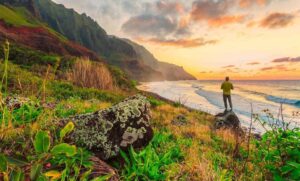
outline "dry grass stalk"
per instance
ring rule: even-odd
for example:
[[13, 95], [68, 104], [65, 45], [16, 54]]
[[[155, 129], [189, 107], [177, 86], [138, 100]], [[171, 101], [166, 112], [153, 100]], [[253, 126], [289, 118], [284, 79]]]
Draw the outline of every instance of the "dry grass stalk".
[[81, 58], [76, 61], [71, 71], [67, 73], [67, 79], [72, 82], [76, 85], [83, 87], [94, 88], [105, 90], [111, 90], [115, 88], [114, 83], [114, 81], [110, 72], [106, 67], [104, 64], [90, 61], [89, 59]]

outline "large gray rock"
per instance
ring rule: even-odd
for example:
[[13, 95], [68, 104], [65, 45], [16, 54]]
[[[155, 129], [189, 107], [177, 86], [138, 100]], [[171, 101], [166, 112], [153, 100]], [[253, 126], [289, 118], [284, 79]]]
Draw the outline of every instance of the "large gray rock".
[[140, 95], [136, 95], [125, 100], [107, 109], [101, 110], [94, 113], [78, 115], [61, 121], [59, 123], [62, 127], [70, 121], [74, 123], [75, 127], [74, 131], [68, 136], [65, 141], [84, 147], [94, 152], [99, 157], [104, 160], [111, 158], [119, 154], [120, 149], [125, 150], [132, 146], [135, 148], [139, 148], [147, 145], [153, 136], [153, 131], [149, 124], [150, 116], [150, 105], [146, 98]]
[[217, 114], [215, 117], [215, 121], [214, 126], [215, 129], [226, 128], [231, 128], [236, 130], [241, 129], [239, 118], [237, 116], [233, 111], [225, 111], [227, 112]]

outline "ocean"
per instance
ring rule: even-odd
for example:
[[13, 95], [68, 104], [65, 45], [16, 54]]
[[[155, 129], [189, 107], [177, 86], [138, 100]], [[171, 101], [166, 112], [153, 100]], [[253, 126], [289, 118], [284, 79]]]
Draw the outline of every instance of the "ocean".
[[[256, 80], [248, 81], [240, 80], [238, 81], [232, 81], [234, 88], [232, 92], [233, 111], [237, 114], [243, 127], [249, 127], [251, 120], [251, 108], [253, 113], [258, 114], [262, 119], [268, 123], [272, 121], [266, 117], [265, 109], [269, 111], [276, 118], [277, 118], [280, 108], [281, 103], [285, 122], [290, 124], [289, 128], [300, 127], [300, 116], [295, 113], [300, 112], [300, 80]], [[138, 87], [139, 89], [155, 93], [163, 97], [173, 101], [179, 101], [189, 107], [195, 109], [207, 112], [211, 114], [216, 114], [224, 111], [224, 107], [222, 95], [222, 91], [220, 88], [222, 81], [211, 81], [213, 80], [206, 81], [199, 80], [195, 81], [175, 81], [153, 82], [143, 83]], [[253, 124], [253, 132], [261, 134], [265, 132], [265, 128], [263, 128], [259, 122], [255, 121]]]

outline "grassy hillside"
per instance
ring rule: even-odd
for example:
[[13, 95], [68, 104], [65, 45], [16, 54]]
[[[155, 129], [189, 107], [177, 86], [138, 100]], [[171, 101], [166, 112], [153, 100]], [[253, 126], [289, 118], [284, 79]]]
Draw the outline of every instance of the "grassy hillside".
[[0, 19], [11, 25], [18, 26], [27, 26], [31, 27], [38, 26], [36, 25], [38, 24], [31, 20], [29, 20], [29, 16], [32, 15], [25, 9], [27, 8], [13, 8], [13, 9], [6, 6], [0, 4]]
[[[8, 6], [0, 5], [0, 43], [2, 44], [6, 38], [11, 41], [10, 57], [14, 63], [38, 74], [40, 74], [44, 71], [46, 71], [48, 66], [54, 67], [57, 66], [57, 76], [61, 76], [62, 72], [66, 71], [72, 67], [77, 57], [88, 57], [92, 60], [100, 62], [105, 62], [100, 57], [93, 52], [75, 43], [69, 41], [62, 35], [58, 33], [41, 22], [26, 9], [25, 6]], [[127, 75], [125, 75], [122, 71], [115, 67], [106, 65], [113, 76], [113, 80], [118, 87], [122, 89], [131, 89], [132, 87]], [[0, 55], [3, 55], [3, 51], [0, 51]], [[47, 40], [47, 44], [43, 42]]]

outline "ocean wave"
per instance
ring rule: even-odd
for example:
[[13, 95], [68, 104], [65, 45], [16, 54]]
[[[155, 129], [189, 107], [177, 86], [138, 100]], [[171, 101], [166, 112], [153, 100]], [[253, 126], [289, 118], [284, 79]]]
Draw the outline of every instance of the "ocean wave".
[[293, 106], [300, 107], [300, 100], [290, 99], [278, 97], [269, 95], [270, 96], [266, 96], [266, 99], [273, 102], [278, 103], [293, 105]]

